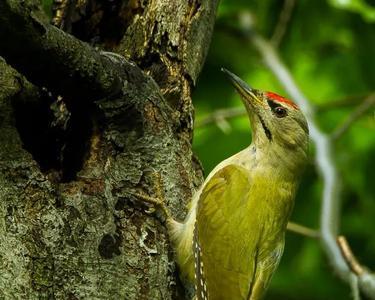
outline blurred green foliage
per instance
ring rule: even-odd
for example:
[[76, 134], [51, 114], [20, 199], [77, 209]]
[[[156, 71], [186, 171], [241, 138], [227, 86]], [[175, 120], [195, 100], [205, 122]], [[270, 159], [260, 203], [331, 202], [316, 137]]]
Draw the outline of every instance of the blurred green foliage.
[[50, 17], [52, 16], [52, 8], [53, 0], [40, 0], [43, 8], [46, 14]]
[[362, 15], [364, 19], [368, 21], [373, 22], [375, 21], [375, 9], [364, 1], [362, 0], [329, 0], [329, 3], [335, 7], [348, 10], [351, 11], [356, 12]]
[[[318, 125], [328, 134], [332, 133], [375, 88], [375, 25], [375, 2], [358, 0], [319, 0], [313, 1], [302, 0], [296, 1], [279, 48], [280, 53], [299, 86], [316, 108]], [[264, 90], [270, 90], [286, 95], [279, 83], [263, 64], [259, 56], [249, 43], [225, 29], [234, 26], [239, 12], [248, 11], [252, 14], [256, 28], [264, 37], [271, 38], [277, 25], [285, 1], [277, 0], [221, 0], [217, 22], [209, 54], [193, 98], [195, 105], [197, 123], [218, 109], [242, 105], [238, 96], [219, 69], [223, 66], [236, 73], [252, 86]], [[375, 217], [375, 113], [373, 107], [352, 125], [334, 144], [334, 156], [342, 182], [342, 210], [341, 233], [346, 235], [354, 251], [363, 263], [375, 269], [375, 241], [374, 237]], [[289, 300], [310, 300], [351, 299], [351, 289], [336, 277], [317, 241], [288, 232], [285, 253], [280, 266], [273, 279], [271, 287], [266, 299]], [[214, 124], [196, 128], [194, 135], [194, 151], [203, 163], [206, 174], [219, 162], [247, 146], [251, 139], [250, 125], [246, 117], [230, 118], [231, 132], [226, 134]], [[292, 220], [312, 228], [318, 228], [321, 202], [322, 183], [314, 167], [313, 153], [300, 187]]]

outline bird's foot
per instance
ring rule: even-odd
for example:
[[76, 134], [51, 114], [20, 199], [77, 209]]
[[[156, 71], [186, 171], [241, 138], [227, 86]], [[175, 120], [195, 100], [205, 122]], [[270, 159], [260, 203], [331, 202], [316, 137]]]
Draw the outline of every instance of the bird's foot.
[[163, 216], [162, 222], [167, 224], [174, 223], [174, 220], [171, 213], [164, 200], [165, 198], [164, 194], [162, 191], [162, 184], [160, 176], [157, 172], [152, 172], [152, 178], [151, 180], [154, 184], [154, 191], [155, 197], [151, 197], [143, 192], [135, 191], [129, 191], [128, 193], [138, 200], [152, 205], [148, 212], [152, 213], [155, 212], [161, 212]]
[[[131, 195], [138, 200], [153, 205], [154, 209], [154, 211], [161, 211], [163, 214], [167, 222], [173, 220], [173, 218], [169, 209], [161, 198], [158, 197], [156, 198], [149, 196], [143, 193], [137, 192], [127, 192]], [[154, 212], [151, 210], [149, 210], [149, 212]]]

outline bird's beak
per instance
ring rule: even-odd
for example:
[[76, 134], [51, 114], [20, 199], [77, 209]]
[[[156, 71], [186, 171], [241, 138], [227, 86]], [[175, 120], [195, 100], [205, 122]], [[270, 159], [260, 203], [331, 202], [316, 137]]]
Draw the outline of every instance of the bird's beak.
[[231, 72], [224, 68], [220, 70], [225, 73], [227, 75], [237, 91], [240, 94], [241, 98], [245, 103], [246, 108], [250, 108], [252, 110], [256, 113], [259, 107], [260, 106], [264, 106], [264, 104], [259, 98], [256, 94], [257, 94], [257, 91], [249, 86], [249, 85], [240, 78]]
[[[266, 124], [265, 120], [267, 116], [265, 114], [266, 109], [266, 104], [263, 98], [261, 93], [257, 90], [252, 88], [240, 78], [226, 69], [222, 68], [222, 71], [227, 75], [237, 91], [239, 93], [248, 113], [252, 129], [253, 134], [253, 138], [255, 145], [260, 145], [266, 141], [272, 141], [272, 135]], [[258, 133], [264, 130], [264, 136]]]

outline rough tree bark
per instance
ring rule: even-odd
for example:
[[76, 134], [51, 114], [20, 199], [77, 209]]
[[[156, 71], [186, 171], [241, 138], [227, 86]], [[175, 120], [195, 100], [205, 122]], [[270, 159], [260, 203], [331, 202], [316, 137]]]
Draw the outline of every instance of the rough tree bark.
[[[153, 215], [144, 213], [145, 206], [128, 193], [136, 190], [152, 196], [161, 194], [177, 218], [183, 217], [185, 204], [201, 181], [201, 169], [191, 150], [193, 115], [191, 92], [205, 59], [214, 23], [217, 0], [203, 1], [199, 0], [181, 1], [143, 0], [117, 1], [117, 15], [121, 16], [122, 34], [116, 41], [107, 37], [100, 41], [99, 46], [119, 53], [127, 59], [122, 60], [108, 57], [88, 45], [48, 24], [40, 9], [38, 0], [1, 0], [0, 5], [0, 54], [5, 60], [0, 61], [0, 299], [182, 299], [165, 228]], [[54, 95], [61, 95], [65, 103], [57, 108], [70, 115], [69, 121], [56, 133], [51, 127], [51, 120], [55, 120], [52, 100], [45, 88]]]

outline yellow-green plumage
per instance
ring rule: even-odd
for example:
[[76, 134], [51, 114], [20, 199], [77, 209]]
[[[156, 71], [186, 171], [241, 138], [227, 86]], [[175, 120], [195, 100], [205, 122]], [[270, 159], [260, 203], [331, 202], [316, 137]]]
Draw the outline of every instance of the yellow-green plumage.
[[169, 231], [175, 247], [177, 261], [182, 279], [186, 282], [194, 283], [196, 287], [195, 300], [258, 300], [262, 298], [281, 257], [283, 251], [286, 226], [293, 206], [296, 189], [300, 175], [307, 158], [308, 130], [306, 121], [302, 113], [294, 103], [273, 93], [264, 93], [250, 88], [236, 76], [226, 71], [240, 94], [247, 109], [252, 124], [253, 140], [249, 147], [220, 163], [208, 176], [202, 186], [193, 197], [188, 214], [183, 224], [168, 219]]
[[[197, 241], [202, 251], [201, 258], [205, 275], [205, 281], [210, 299], [258, 299], [263, 293], [280, 259], [284, 243], [284, 233], [287, 220], [285, 216], [289, 215], [291, 210], [294, 191], [294, 184], [286, 182], [274, 187], [271, 173], [266, 176], [256, 176], [241, 166], [233, 165], [228, 165], [216, 173], [205, 186], [199, 201], [196, 221]], [[289, 189], [289, 193], [284, 191]]]

